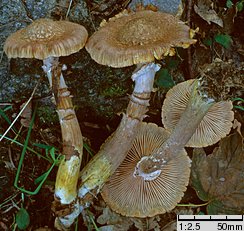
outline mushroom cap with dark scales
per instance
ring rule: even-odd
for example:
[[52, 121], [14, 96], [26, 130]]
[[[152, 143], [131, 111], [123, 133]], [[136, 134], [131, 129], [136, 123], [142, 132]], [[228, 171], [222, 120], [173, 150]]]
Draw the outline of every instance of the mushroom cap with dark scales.
[[[234, 113], [232, 110], [233, 106], [231, 101], [221, 101], [213, 104], [210, 108], [207, 113], [203, 118], [192, 137], [188, 142], [186, 146], [191, 147], [203, 147], [214, 144], [227, 135], [230, 131], [232, 127], [232, 122], [234, 118]], [[191, 94], [191, 85], [196, 80], [192, 79], [178, 84], [168, 91], [162, 107], [162, 122], [165, 128], [171, 132], [175, 127], [184, 111], [185, 110]]]
[[28, 26], [14, 33], [8, 37], [4, 45], [4, 50], [9, 58], [34, 58], [43, 60], [49, 57], [55, 57], [66, 56], [76, 52], [83, 48], [85, 44], [88, 37], [87, 30], [81, 25], [74, 23], [66, 21], [54, 21], [50, 19], [46, 19], [38, 19]]
[[188, 26], [173, 16], [169, 14], [147, 10], [129, 13], [115, 17], [110, 20], [89, 38], [86, 47], [91, 56], [97, 63], [114, 67], [123, 67], [145, 62], [152, 62], [155, 58], [160, 59], [164, 56], [169, 55], [173, 55], [174, 53], [173, 47], [181, 47], [186, 48], [190, 45], [196, 42], [196, 40], [190, 38], [190, 30]]
[[104, 186], [101, 193], [103, 198], [111, 209], [125, 216], [138, 217], [150, 217], [167, 212], [173, 209], [181, 199], [185, 191], [188, 184], [190, 173], [190, 161], [185, 150], [181, 151], [178, 156], [168, 161], [162, 169], [161, 174], [156, 179], [148, 181], [144, 180], [141, 176], [134, 176], [133, 174], [137, 163], [145, 156], [149, 156], [155, 152], [166, 141], [170, 134], [163, 128], [151, 123], [142, 123], [137, 135], [130, 150], [122, 163]]

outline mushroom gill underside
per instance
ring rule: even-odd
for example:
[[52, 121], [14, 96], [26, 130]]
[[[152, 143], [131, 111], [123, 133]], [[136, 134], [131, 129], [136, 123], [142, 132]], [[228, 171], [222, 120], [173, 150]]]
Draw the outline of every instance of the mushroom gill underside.
[[122, 163], [104, 186], [101, 193], [103, 198], [111, 209], [125, 216], [138, 217], [150, 217], [167, 212], [173, 209], [181, 199], [188, 184], [190, 173], [190, 160], [185, 150], [182, 150], [176, 158], [171, 158], [162, 169], [161, 173], [155, 180], [145, 180], [140, 176], [135, 176], [134, 171], [137, 163], [145, 156], [149, 156], [156, 151], [166, 141], [170, 134], [165, 129], [161, 128], [154, 124], [150, 123], [142, 123], [137, 135], [130, 150]]

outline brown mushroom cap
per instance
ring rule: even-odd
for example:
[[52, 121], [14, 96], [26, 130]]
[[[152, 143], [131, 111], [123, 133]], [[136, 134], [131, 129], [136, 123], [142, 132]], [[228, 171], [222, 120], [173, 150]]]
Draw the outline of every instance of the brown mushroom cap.
[[55, 57], [66, 56], [76, 52], [80, 50], [84, 46], [88, 36], [86, 29], [82, 26], [78, 24], [66, 21], [54, 21], [50, 19], [38, 19], [28, 26], [14, 33], [8, 37], [4, 45], [4, 50], [9, 58], [35, 58], [43, 60], [51, 56]]
[[142, 123], [137, 136], [134, 141], [132, 146], [125, 159], [102, 189], [102, 197], [111, 209], [125, 216], [140, 217], [150, 217], [172, 210], [181, 199], [188, 184], [190, 173], [190, 160], [184, 150], [175, 158], [169, 161], [162, 170], [160, 175], [156, 179], [148, 181], [144, 180], [141, 176], [135, 176], [133, 175], [136, 165], [141, 159], [144, 156], [149, 156], [163, 144], [169, 136], [170, 133], [154, 124]]
[[147, 10], [125, 14], [119, 17], [114, 17], [90, 37], [86, 46], [87, 51], [89, 52], [91, 56], [97, 63], [114, 67], [123, 67], [145, 62], [152, 62], [155, 58], [158, 59], [165, 55], [173, 55], [174, 53], [173, 47], [177, 46], [186, 48], [191, 44], [195, 43], [197, 41], [190, 38], [190, 31], [189, 27], [177, 19], [173, 16], [169, 14]]
[[[230, 131], [232, 127], [232, 122], [234, 118], [234, 114], [232, 110], [233, 106], [231, 101], [220, 101], [211, 106], [209, 110], [200, 123], [198, 127], [186, 146], [191, 147], [203, 147], [214, 144], [227, 135]], [[190, 97], [191, 91], [191, 85], [195, 79], [192, 79], [178, 84], [168, 91], [162, 107], [162, 122], [167, 130], [172, 131], [178, 122], [186, 107]]]

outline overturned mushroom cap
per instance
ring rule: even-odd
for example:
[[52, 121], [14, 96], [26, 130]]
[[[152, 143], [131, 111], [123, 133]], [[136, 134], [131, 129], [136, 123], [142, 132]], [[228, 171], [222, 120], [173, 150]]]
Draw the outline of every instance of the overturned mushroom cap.
[[76, 52], [80, 50], [84, 46], [88, 36], [86, 29], [82, 26], [78, 24], [66, 21], [54, 21], [50, 19], [38, 19], [28, 26], [14, 33], [8, 37], [4, 45], [4, 50], [9, 58], [35, 58], [43, 60], [51, 56], [55, 57], [66, 56]]
[[147, 10], [137, 12], [123, 14], [118, 17], [114, 17], [90, 37], [86, 46], [87, 51], [89, 52], [91, 56], [97, 63], [114, 67], [123, 67], [144, 62], [152, 62], [155, 58], [160, 59], [166, 55], [173, 55], [175, 50], [171, 47], [182, 47], [186, 48], [191, 44], [195, 43], [197, 41], [190, 38], [190, 28], [173, 16], [169, 14]]
[[132, 146], [125, 159], [102, 189], [102, 197], [111, 209], [125, 216], [140, 217], [151, 217], [157, 214], [161, 214], [166, 212], [172, 210], [181, 199], [188, 184], [190, 173], [190, 161], [185, 150], [182, 150], [176, 158], [174, 158], [166, 163], [159, 176], [153, 180], [147, 181], [140, 176], [134, 176], [134, 172], [136, 165], [141, 159], [144, 156], [149, 156], [159, 148], [166, 140], [169, 136], [169, 133], [164, 129], [150, 123], [142, 123], [137, 136], [134, 141]]
[[[233, 106], [231, 101], [221, 101], [213, 104], [210, 108], [206, 115], [203, 118], [195, 132], [191, 138], [188, 142], [186, 146], [191, 147], [203, 147], [214, 144], [227, 135], [230, 131], [232, 127], [232, 122], [234, 118], [234, 114], [232, 110]], [[186, 107], [190, 97], [191, 93], [191, 86], [195, 79], [192, 79], [178, 84], [168, 91], [162, 107], [162, 122], [167, 130], [172, 131], [178, 122]]]

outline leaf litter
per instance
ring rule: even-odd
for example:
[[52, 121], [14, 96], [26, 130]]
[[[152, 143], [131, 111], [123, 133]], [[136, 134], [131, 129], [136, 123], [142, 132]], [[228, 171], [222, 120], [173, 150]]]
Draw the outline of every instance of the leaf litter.
[[122, 231], [131, 230], [131, 227], [136, 227], [138, 231], [149, 230], [160, 231], [160, 227], [159, 223], [161, 218], [158, 216], [156, 216], [149, 218], [144, 219], [140, 218], [129, 217], [125, 217], [114, 212], [108, 207], [106, 207], [102, 209], [102, 213], [97, 219], [97, 223], [104, 225], [98, 229], [103, 230], [109, 231], [107, 230], [116, 231]]
[[244, 149], [243, 140], [239, 133], [236, 132], [221, 140], [218, 147], [214, 149], [213, 153], [208, 156], [202, 148], [194, 149], [192, 161], [191, 184], [196, 191], [200, 199], [204, 201], [208, 201], [209, 203], [207, 207], [208, 214], [244, 214]]

